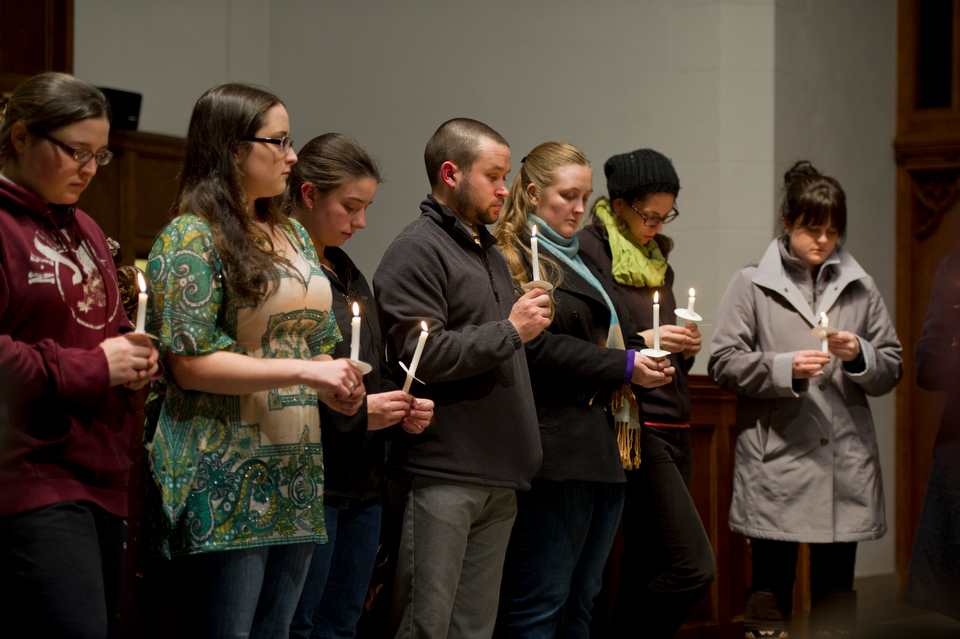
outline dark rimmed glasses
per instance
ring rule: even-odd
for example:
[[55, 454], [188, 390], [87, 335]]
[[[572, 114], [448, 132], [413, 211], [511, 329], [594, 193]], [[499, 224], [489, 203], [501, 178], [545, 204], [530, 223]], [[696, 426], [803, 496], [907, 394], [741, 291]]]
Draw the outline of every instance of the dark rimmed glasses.
[[284, 136], [280, 138], [267, 138], [248, 136], [241, 138], [241, 141], [250, 142], [261, 142], [280, 146], [283, 154], [287, 154], [293, 147], [293, 140], [288, 136]]
[[81, 164], [85, 164], [91, 159], [95, 159], [96, 164], [100, 166], [108, 165], [115, 155], [110, 151], [106, 150], [95, 153], [87, 149], [75, 148], [51, 136], [44, 131], [31, 127], [27, 128], [35, 135], [51, 142], [65, 150], [74, 160]]
[[679, 212], [675, 207], [666, 215], [662, 218], [656, 215], [649, 214], [645, 214], [642, 212], [631, 202], [629, 205], [643, 220], [644, 225], [652, 228], [657, 226], [660, 224], [667, 224], [673, 221], [679, 216]]

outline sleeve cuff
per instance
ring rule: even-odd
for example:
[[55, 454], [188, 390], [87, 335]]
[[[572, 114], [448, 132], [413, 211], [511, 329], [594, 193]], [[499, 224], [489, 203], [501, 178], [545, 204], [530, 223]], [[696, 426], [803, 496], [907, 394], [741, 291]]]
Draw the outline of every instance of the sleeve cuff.
[[635, 364], [635, 349], [630, 349], [626, 351], [627, 356], [626, 369], [624, 379], [624, 384], [628, 384], [631, 382], [634, 370]]
[[798, 397], [806, 388], [805, 384], [801, 383], [799, 388], [795, 385], [795, 381], [805, 382], [807, 380], [794, 380], [793, 375], [793, 360], [796, 353], [793, 352], [775, 354], [773, 361], [773, 382], [777, 395], [781, 397]]

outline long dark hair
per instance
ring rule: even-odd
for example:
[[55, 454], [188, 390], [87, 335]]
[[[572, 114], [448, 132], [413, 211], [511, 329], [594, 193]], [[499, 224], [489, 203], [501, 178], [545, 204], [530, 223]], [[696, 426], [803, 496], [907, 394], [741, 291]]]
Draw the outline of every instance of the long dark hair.
[[282, 210], [289, 215], [295, 214], [297, 210], [303, 208], [302, 189], [303, 184], [311, 184], [322, 194], [327, 194], [345, 184], [358, 179], [371, 178], [379, 185], [382, 181], [379, 163], [367, 150], [351, 137], [338, 133], [327, 133], [308, 141], [298, 153], [298, 161], [292, 168], [282, 200]]
[[799, 223], [804, 226], [824, 226], [831, 223], [837, 230], [841, 239], [845, 237], [846, 225], [846, 204], [844, 191], [836, 179], [822, 174], [808, 161], [802, 160], [795, 163], [784, 175], [784, 194], [780, 212], [779, 229], [782, 233], [785, 225], [793, 227]]
[[100, 90], [86, 82], [66, 73], [50, 72], [38, 74], [24, 81], [11, 93], [0, 96], [0, 164], [9, 159], [14, 151], [11, 138], [13, 125], [19, 121], [29, 128], [43, 133], [90, 118], [101, 118], [110, 119], [110, 110], [108, 101]]
[[184, 164], [175, 205], [176, 215], [194, 214], [205, 220], [210, 227], [227, 282], [237, 294], [260, 302], [276, 288], [277, 279], [271, 276], [281, 264], [293, 273], [297, 273], [288, 260], [276, 253], [270, 236], [262, 232], [255, 222], [264, 221], [273, 229], [290, 225], [288, 218], [279, 211], [270, 197], [254, 201], [254, 216], [247, 215], [247, 197], [242, 185], [242, 177], [236, 157], [245, 143], [242, 138], [256, 135], [271, 108], [282, 103], [276, 95], [257, 87], [236, 83], [226, 83], [212, 88], [201, 96], [194, 107], [187, 134]]

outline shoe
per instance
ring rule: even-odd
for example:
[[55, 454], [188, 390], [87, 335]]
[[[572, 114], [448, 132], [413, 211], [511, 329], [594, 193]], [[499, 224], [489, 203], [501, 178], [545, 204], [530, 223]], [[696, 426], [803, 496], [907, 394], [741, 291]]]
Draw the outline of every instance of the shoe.
[[745, 632], [745, 639], [789, 639], [789, 633], [785, 630], [750, 630]]
[[788, 623], [777, 602], [775, 595], [768, 591], [752, 591], [747, 594], [744, 618], [745, 639], [789, 639]]

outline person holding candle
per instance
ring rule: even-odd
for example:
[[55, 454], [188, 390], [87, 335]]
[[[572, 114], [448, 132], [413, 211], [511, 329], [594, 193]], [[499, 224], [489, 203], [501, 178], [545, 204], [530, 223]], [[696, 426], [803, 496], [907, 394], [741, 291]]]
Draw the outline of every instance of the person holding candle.
[[646, 345], [608, 278], [601, 274], [591, 258], [580, 253], [576, 232], [592, 190], [592, 168], [581, 150], [564, 142], [547, 142], [536, 147], [524, 158], [513, 182], [495, 233], [518, 292], [531, 280], [531, 227], [537, 226], [541, 267], [553, 289], [556, 312], [548, 330], [525, 345], [540, 429], [543, 464], [529, 491], [517, 494], [518, 511], [505, 561], [496, 636], [504, 639], [516, 637], [589, 638], [593, 601], [601, 585], [602, 572], [620, 521], [626, 483], [622, 455], [632, 453], [617, 446], [619, 431], [640, 428], [642, 413], [634, 395], [634, 384], [655, 388], [671, 383], [674, 370], [667, 359], [652, 360], [638, 352]]
[[[890, 393], [902, 376], [901, 348], [885, 305], [873, 280], [839, 243], [845, 233], [847, 217], [845, 193], [836, 179], [819, 173], [809, 162], [800, 161], [785, 173], [780, 223], [784, 234], [772, 241], [761, 260], [735, 273], [717, 311], [708, 372], [722, 388], [738, 394], [734, 486], [729, 519], [730, 529], [750, 537], [753, 577], [746, 604], [745, 625], [747, 636], [787, 636], [799, 542], [811, 544], [811, 632], [851, 633], [857, 605], [853, 582], [857, 542], [881, 537], [886, 531], [883, 491], [876, 437], [866, 397]], [[813, 332], [822, 312], [839, 331], [828, 336], [828, 353], [822, 353]]]
[[368, 394], [356, 414], [349, 416], [321, 404], [319, 408], [324, 458], [324, 514], [328, 543], [317, 545], [290, 630], [290, 637], [315, 638], [353, 637], [364, 604], [380, 541], [382, 495], [385, 489], [385, 461], [384, 430], [401, 421], [406, 431], [418, 434], [430, 423], [433, 401], [415, 398], [397, 388], [384, 365], [382, 331], [373, 295], [366, 279], [341, 246], [356, 232], [366, 227], [366, 212], [373, 201], [381, 176], [378, 163], [355, 139], [336, 133], [329, 133], [310, 140], [298, 153], [298, 161], [292, 168], [283, 200], [283, 210], [302, 223], [312, 240], [321, 265], [334, 290], [332, 310], [344, 339], [335, 346], [333, 356], [358, 359], [374, 366], [363, 380]]
[[679, 327], [675, 315], [674, 271], [668, 259], [674, 241], [662, 234], [663, 226], [677, 219], [676, 199], [681, 185], [670, 159], [653, 149], [642, 149], [609, 157], [604, 166], [608, 196], [597, 199], [588, 225], [578, 233], [582, 252], [596, 260], [602, 274], [614, 280], [616, 290], [647, 344], [657, 344], [670, 353], [668, 359], [676, 371], [671, 383], [644, 393], [643, 460], [639, 469], [626, 471], [627, 489], [622, 521], [623, 547], [619, 564], [619, 584], [616, 593], [609, 629], [600, 618], [594, 628], [597, 633], [626, 637], [641, 632], [645, 637], [670, 638], [698, 604], [715, 575], [715, 561], [710, 542], [689, 491], [693, 459], [690, 437], [691, 402], [688, 374], [703, 341], [695, 322]]
[[489, 126], [472, 119], [456, 118], [441, 125], [427, 143], [424, 158], [432, 193], [420, 204], [421, 216], [406, 227], [389, 246], [374, 276], [374, 288], [383, 317], [391, 363], [410, 362], [425, 321], [429, 332], [418, 367], [415, 393], [436, 401], [436, 422], [420, 436], [404, 436], [391, 450], [391, 463], [412, 476], [403, 520], [394, 592], [396, 638], [490, 637], [494, 627], [503, 559], [516, 511], [516, 490], [527, 490], [542, 461], [536, 414], [523, 346], [550, 324], [550, 300], [543, 288], [535, 288], [516, 300], [510, 273], [486, 226], [496, 221], [508, 192], [505, 179], [510, 170], [510, 149], [505, 139]]
[[148, 330], [158, 336], [167, 371], [152, 389], [147, 408], [147, 458], [161, 501], [154, 516], [162, 538], [162, 549], [174, 557], [172, 569], [177, 598], [178, 636], [286, 637], [316, 542], [326, 542], [323, 509], [323, 460], [317, 403], [351, 416], [363, 406], [364, 388], [361, 373], [347, 359], [331, 360], [330, 353], [341, 336], [331, 309], [331, 287], [305, 228], [279, 211], [272, 199], [282, 193], [295, 160], [286, 108], [274, 94], [249, 85], [226, 83], [208, 90], [196, 103], [190, 121], [174, 219], [161, 232], [150, 253], [148, 272], [151, 293]]
[[0, 602], [5, 634], [16, 636], [108, 637], [112, 631], [118, 610], [125, 552], [130, 444], [137, 431], [129, 393], [146, 385], [157, 369], [158, 353], [145, 335], [136, 335], [124, 312], [108, 242], [96, 223], [74, 205], [97, 171], [114, 157], [108, 149], [109, 105], [100, 90], [66, 73], [43, 73], [25, 81], [11, 94], [0, 97], [0, 380], [0, 582], [8, 586]]

